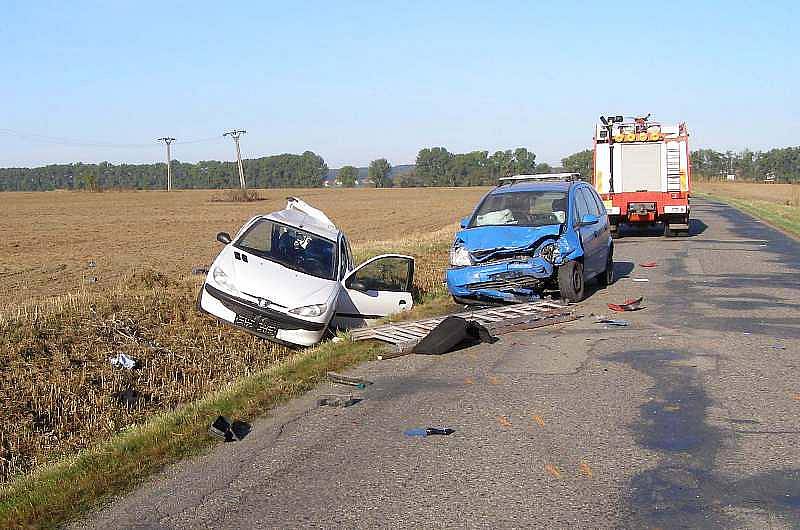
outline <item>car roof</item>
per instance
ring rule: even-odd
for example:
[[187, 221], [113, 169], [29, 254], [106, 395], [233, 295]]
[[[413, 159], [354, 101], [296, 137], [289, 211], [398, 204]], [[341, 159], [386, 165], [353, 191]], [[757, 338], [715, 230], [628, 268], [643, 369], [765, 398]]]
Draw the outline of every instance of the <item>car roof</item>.
[[306, 203], [290, 196], [287, 200], [287, 207], [282, 210], [261, 216], [261, 217], [291, 226], [299, 228], [311, 233], [333, 241], [337, 241], [340, 233], [340, 231], [324, 213], [312, 207]]
[[539, 182], [523, 181], [518, 183], [506, 184], [497, 187], [489, 193], [496, 194], [520, 192], [543, 191], [560, 191], [567, 192], [573, 186], [582, 183], [578, 181], [547, 181]]

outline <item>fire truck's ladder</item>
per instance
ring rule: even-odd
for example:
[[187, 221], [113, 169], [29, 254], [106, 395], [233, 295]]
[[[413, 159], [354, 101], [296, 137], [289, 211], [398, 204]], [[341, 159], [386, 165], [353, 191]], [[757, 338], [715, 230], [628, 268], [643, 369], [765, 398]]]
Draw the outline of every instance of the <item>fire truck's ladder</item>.
[[667, 191], [681, 191], [680, 158], [680, 143], [671, 142], [667, 144], [666, 158], [667, 180]]
[[[488, 328], [494, 334], [521, 329], [533, 328], [575, 319], [572, 308], [557, 301], [536, 301], [464, 312], [453, 315], [478, 323]], [[350, 334], [353, 341], [374, 339], [393, 344], [397, 352], [404, 352], [409, 350], [447, 317], [445, 316], [415, 321], [403, 321], [372, 327], [351, 330]]]

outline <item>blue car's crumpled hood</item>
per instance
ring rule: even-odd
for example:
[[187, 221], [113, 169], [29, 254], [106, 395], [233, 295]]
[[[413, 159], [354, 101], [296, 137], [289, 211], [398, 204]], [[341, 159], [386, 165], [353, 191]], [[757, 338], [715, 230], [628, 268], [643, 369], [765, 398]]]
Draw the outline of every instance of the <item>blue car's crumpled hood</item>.
[[503, 226], [488, 226], [465, 229], [460, 231], [456, 234], [456, 245], [459, 241], [467, 249], [476, 261], [483, 261], [499, 253], [518, 252], [536, 248], [545, 239], [559, 238], [561, 231], [561, 225], [549, 225], [538, 227], [531, 227], [507, 225]]

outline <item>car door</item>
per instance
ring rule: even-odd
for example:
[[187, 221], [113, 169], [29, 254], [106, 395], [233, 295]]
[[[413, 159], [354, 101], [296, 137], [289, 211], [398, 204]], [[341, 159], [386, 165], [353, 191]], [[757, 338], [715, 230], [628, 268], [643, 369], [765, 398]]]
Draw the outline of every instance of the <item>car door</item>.
[[611, 235], [608, 215], [602, 200], [593, 188], [587, 188], [587, 190], [594, 200], [598, 210], [600, 219], [600, 227], [598, 239], [598, 245], [602, 250], [601, 270], [604, 271], [607, 260], [607, 253], [611, 246]]
[[409, 310], [413, 305], [412, 291], [414, 267], [414, 259], [410, 256], [387, 254], [370, 259], [346, 274], [342, 281], [342, 288], [339, 293], [333, 325], [340, 329], [361, 326], [368, 322], [397, 312]]
[[605, 264], [604, 256], [602, 252], [602, 248], [599, 244], [601, 227], [599, 223], [583, 225], [580, 221], [587, 215], [599, 216], [599, 212], [593, 198], [589, 193], [587, 188], [581, 186], [576, 191], [577, 216], [578, 230], [583, 247], [584, 253], [584, 268], [586, 277], [590, 277], [600, 272]]

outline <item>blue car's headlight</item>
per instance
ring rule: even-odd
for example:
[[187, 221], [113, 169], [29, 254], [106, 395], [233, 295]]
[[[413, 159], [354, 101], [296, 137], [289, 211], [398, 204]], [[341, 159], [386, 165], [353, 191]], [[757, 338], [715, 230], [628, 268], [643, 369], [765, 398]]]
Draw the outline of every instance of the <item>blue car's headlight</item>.
[[558, 245], [554, 242], [548, 242], [541, 247], [539, 251], [540, 256], [551, 264], [555, 264], [560, 259], [561, 255], [561, 250]]
[[451, 248], [450, 255], [450, 265], [455, 267], [472, 266], [472, 261], [470, 257], [469, 251], [460, 244], [456, 244]]

